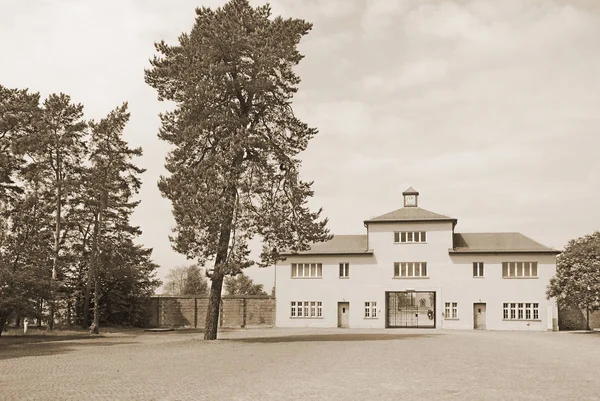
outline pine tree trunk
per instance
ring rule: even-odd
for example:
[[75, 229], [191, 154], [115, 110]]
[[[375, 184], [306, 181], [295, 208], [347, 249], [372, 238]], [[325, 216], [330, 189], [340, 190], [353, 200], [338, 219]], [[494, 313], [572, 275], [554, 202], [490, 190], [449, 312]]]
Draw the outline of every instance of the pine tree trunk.
[[91, 290], [92, 278], [95, 273], [94, 269], [95, 269], [96, 252], [97, 246], [99, 225], [98, 218], [98, 214], [96, 214], [94, 220], [94, 225], [92, 243], [92, 249], [90, 253], [90, 257], [86, 287], [84, 302], [83, 317], [83, 322], [82, 327], [85, 329], [89, 328], [89, 311], [91, 294]]
[[94, 277], [95, 275], [94, 282], [94, 316], [92, 325], [91, 332], [95, 334], [99, 334], [99, 304], [98, 300], [99, 296], [98, 297], [99, 288], [98, 265], [94, 270]]
[[0, 312], [0, 337], [2, 333], [6, 323], [10, 314], [9, 312], [3, 311], [5, 312]]
[[221, 272], [217, 273], [216, 270], [213, 274], [208, 306], [205, 327], [204, 340], [213, 340], [217, 339], [217, 334], [219, 322], [219, 313], [220, 309], [221, 295], [223, 280], [223, 276]]
[[94, 272], [94, 318], [91, 331], [95, 334], [99, 334], [99, 272], [100, 268], [99, 257], [99, 247], [103, 218], [103, 212], [106, 205], [108, 194], [107, 192], [103, 192], [97, 220], [98, 227], [96, 233], [93, 250], [94, 256], [94, 262], [93, 266]]
[[57, 267], [60, 243], [60, 230], [61, 208], [61, 191], [60, 154], [57, 150], [56, 171], [56, 211], [55, 234], [54, 257], [52, 270], [52, 274], [50, 282], [49, 322], [49, 329], [54, 330], [55, 299], [54, 287], [57, 274]]
[[[225, 220], [221, 226], [219, 245], [215, 260], [215, 264], [213, 274], [211, 280], [211, 287], [207, 312], [204, 337], [205, 340], [216, 340], [219, 320], [219, 314], [221, 299], [221, 294], [224, 276], [221, 265], [227, 261], [229, 246], [229, 242], [231, 238], [232, 226], [235, 209], [235, 203], [237, 195], [237, 173], [232, 180], [228, 192], [228, 198], [226, 203], [228, 209], [225, 214]], [[237, 156], [232, 164], [235, 171], [241, 164], [243, 160], [243, 153]]]
[[590, 325], [590, 309], [588, 308], [586, 308], [586, 330], [590, 331], [591, 330]]

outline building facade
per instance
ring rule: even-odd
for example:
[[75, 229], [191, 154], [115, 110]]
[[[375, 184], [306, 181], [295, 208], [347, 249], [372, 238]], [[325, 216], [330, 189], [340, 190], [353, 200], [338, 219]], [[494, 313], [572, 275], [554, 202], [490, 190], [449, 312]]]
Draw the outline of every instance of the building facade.
[[276, 266], [276, 326], [281, 327], [419, 328], [514, 330], [557, 330], [557, 310], [555, 301], [546, 299], [546, 288], [556, 269], [556, 256], [559, 252], [518, 233], [455, 233], [456, 219], [428, 211], [418, 206], [419, 193], [411, 187], [404, 192], [404, 207], [390, 213], [364, 221], [367, 235], [336, 235], [328, 242], [312, 244], [310, 250], [297, 253], [287, 252], [281, 254], [287, 259]]

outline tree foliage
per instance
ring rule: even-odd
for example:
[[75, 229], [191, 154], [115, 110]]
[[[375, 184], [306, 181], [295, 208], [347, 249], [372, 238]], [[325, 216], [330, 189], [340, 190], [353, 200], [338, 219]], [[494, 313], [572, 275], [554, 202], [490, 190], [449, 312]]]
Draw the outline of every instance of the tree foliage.
[[586, 312], [586, 324], [589, 331], [589, 314], [594, 311], [600, 310], [600, 231], [569, 241], [563, 252], [557, 257], [557, 273], [551, 280], [547, 292], [547, 298], [556, 297], [558, 304], [573, 305]]
[[237, 275], [232, 277], [230, 276], [225, 279], [225, 290], [227, 295], [268, 295], [263, 289], [263, 284], [255, 284], [251, 278], [244, 274], [241, 273]]
[[131, 149], [121, 136], [129, 117], [125, 103], [99, 122], [84, 120], [83, 105], [73, 103], [66, 94], [52, 94], [40, 104], [39, 94], [0, 86], [0, 329], [13, 316], [28, 316], [47, 321], [51, 329], [56, 318], [61, 322], [82, 324], [88, 315], [85, 306], [86, 287], [95, 282], [95, 309], [101, 312], [100, 319], [106, 323], [141, 324], [146, 300], [161, 283], [155, 278], [156, 265], [151, 261], [151, 250], [134, 243], [141, 233], [139, 228], [131, 225], [130, 216], [139, 202], [132, 200], [141, 185], [139, 176], [144, 172], [131, 161], [141, 154], [141, 149]]
[[300, 39], [309, 32], [312, 24], [300, 19], [272, 18], [269, 5], [252, 8], [247, 0], [232, 0], [215, 11], [205, 7], [196, 10], [196, 20], [191, 32], [182, 34], [177, 45], [171, 46], [162, 41], [154, 45], [159, 54], [150, 61], [153, 68], [146, 70], [146, 82], [157, 90], [159, 99], [176, 102], [175, 110], [161, 114], [162, 126], [158, 136], [175, 147], [167, 157], [165, 166], [170, 175], [160, 178], [159, 189], [171, 202], [176, 225], [171, 241], [175, 250], [204, 265], [208, 261], [214, 261], [210, 299], [206, 322], [205, 339], [216, 339], [220, 296], [224, 275], [235, 274], [254, 263], [249, 257], [248, 241], [258, 234], [264, 242], [260, 265], [272, 265], [281, 249], [304, 250], [309, 242], [319, 242], [329, 238], [325, 219], [320, 220], [321, 210], [312, 212], [306, 203], [312, 195], [311, 182], [302, 181], [299, 176], [300, 160], [298, 156], [318, 132], [294, 116], [291, 102], [300, 80], [292, 69], [304, 57], [296, 50]]
[[188, 295], [205, 296], [208, 292], [208, 284], [207, 279], [198, 265], [191, 265], [189, 266], [182, 266], [174, 267], [168, 272], [164, 286], [165, 292], [171, 295]]

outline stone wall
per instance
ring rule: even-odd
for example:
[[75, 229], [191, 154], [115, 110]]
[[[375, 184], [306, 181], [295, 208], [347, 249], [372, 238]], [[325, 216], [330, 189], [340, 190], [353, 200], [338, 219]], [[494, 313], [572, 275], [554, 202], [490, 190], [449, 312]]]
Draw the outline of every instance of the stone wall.
[[[558, 311], [558, 322], [560, 330], [585, 330], [586, 326], [586, 313], [576, 307], [568, 305], [559, 306]], [[595, 329], [600, 329], [600, 311], [590, 313], [590, 328]]]
[[[208, 297], [201, 298], [192, 296], [156, 296], [151, 298], [148, 304], [150, 319], [149, 326], [154, 327], [204, 327], [208, 305]], [[275, 298], [262, 296], [226, 296], [222, 298], [220, 309], [220, 327], [232, 328], [239, 327], [275, 327]]]

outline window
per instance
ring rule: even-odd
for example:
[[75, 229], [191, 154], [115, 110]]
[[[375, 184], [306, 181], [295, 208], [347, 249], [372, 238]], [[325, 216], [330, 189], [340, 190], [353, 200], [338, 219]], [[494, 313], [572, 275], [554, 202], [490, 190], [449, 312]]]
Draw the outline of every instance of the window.
[[503, 320], [539, 320], [539, 303], [503, 303]]
[[394, 243], [426, 243], [426, 232], [394, 232]]
[[339, 277], [342, 278], [348, 278], [349, 276], [349, 263], [340, 263], [339, 266]]
[[318, 301], [291, 301], [291, 306], [290, 317], [294, 317], [315, 318], [322, 317], [322, 302]]
[[473, 277], [484, 277], [484, 263], [482, 262], [473, 262]]
[[394, 262], [394, 277], [427, 277], [427, 262]]
[[536, 277], [538, 276], [537, 269], [537, 262], [502, 262], [502, 274], [504, 278], [525, 278]]
[[367, 318], [377, 318], [377, 303], [372, 301], [370, 302], [365, 302], [365, 313], [364, 317]]
[[458, 313], [457, 302], [446, 302], [445, 305], [445, 319], [458, 319]]
[[291, 273], [293, 278], [318, 278], [322, 277], [322, 263], [291, 263]]

